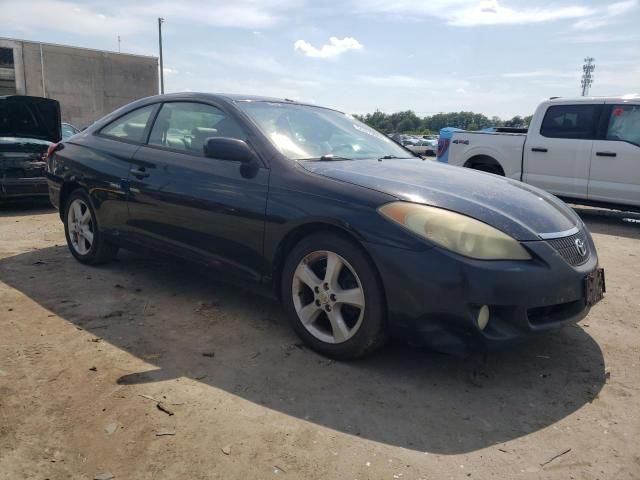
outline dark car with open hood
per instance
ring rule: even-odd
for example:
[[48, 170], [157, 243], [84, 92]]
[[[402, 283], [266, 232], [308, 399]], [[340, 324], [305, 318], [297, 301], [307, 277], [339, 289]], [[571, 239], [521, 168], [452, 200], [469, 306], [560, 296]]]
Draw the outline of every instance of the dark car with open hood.
[[61, 119], [59, 102], [47, 98], [16, 95], [12, 96], [0, 96], [0, 200], [14, 198], [41, 196], [48, 197], [47, 181], [45, 176], [46, 168], [46, 157], [48, 148], [61, 140]]
[[243, 285], [260, 285], [281, 301], [295, 331], [307, 344], [323, 354], [339, 358], [353, 358], [373, 351], [391, 337], [404, 337], [442, 351], [466, 354], [522, 340], [581, 320], [604, 295], [604, 277], [590, 233], [575, 212], [552, 195], [531, 186], [489, 174], [426, 161], [346, 113], [286, 100], [244, 96], [185, 93], [148, 97], [121, 108], [54, 148], [47, 162], [51, 202], [59, 208], [71, 254], [81, 263], [96, 264], [111, 260], [120, 247], [154, 250], [195, 261], [217, 272], [217, 276]]

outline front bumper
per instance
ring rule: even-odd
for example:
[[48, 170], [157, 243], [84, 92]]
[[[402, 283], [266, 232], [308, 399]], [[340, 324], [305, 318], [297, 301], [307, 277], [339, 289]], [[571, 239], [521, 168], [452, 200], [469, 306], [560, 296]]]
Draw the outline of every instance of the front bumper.
[[43, 177], [23, 178], [0, 178], [0, 200], [16, 198], [34, 197], [49, 196], [47, 179]]
[[[581, 320], [590, 311], [585, 301], [584, 278], [598, 267], [597, 254], [591, 238], [587, 235], [590, 248], [590, 257], [584, 264], [574, 267], [569, 265], [553, 247], [544, 241], [524, 243], [535, 259], [528, 261], [481, 261], [466, 258], [436, 247], [417, 252], [369, 243], [365, 244], [380, 272], [386, 295], [390, 331], [393, 335], [407, 337], [413, 342], [427, 345], [437, 350], [461, 355], [488, 350]], [[476, 321], [479, 309], [486, 304], [490, 310], [489, 322], [484, 330], [479, 329]]]

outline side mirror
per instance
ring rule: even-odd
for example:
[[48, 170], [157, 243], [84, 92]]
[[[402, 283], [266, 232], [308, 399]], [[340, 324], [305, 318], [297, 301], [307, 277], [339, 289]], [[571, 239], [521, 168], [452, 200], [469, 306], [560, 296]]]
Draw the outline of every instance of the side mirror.
[[254, 153], [245, 141], [236, 138], [220, 137], [210, 137], [206, 139], [203, 147], [205, 156], [222, 160], [237, 161], [242, 163], [246, 163], [250, 161], [254, 158]]

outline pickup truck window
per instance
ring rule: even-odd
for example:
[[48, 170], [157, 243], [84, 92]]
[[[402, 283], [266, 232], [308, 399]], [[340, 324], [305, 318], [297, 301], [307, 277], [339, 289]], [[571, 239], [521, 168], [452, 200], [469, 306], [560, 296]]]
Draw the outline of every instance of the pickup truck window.
[[544, 117], [541, 128], [540, 134], [545, 137], [554, 138], [581, 139], [591, 139], [595, 138], [596, 127], [602, 105], [586, 105], [558, 105], [549, 107]]
[[611, 112], [606, 137], [607, 140], [612, 140], [625, 141], [640, 146], [640, 105], [615, 105]]

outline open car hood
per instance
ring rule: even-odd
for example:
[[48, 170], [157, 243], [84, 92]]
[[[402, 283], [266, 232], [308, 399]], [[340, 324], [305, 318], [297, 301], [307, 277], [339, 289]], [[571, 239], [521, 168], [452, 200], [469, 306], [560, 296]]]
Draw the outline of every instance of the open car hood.
[[13, 95], [15, 96], [0, 96], [0, 137], [14, 137], [40, 139], [55, 143], [61, 141], [61, 115], [59, 102], [51, 99], [39, 97]]

